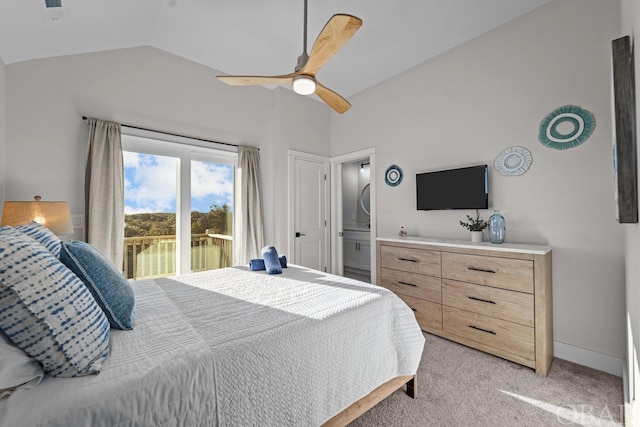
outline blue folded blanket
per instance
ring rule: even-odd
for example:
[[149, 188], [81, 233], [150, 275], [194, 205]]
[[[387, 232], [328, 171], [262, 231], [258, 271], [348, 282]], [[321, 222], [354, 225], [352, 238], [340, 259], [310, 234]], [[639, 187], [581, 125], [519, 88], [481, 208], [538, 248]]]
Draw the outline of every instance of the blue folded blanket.
[[282, 267], [278, 258], [277, 249], [273, 246], [265, 246], [261, 251], [264, 261], [267, 274], [282, 274]]
[[[263, 258], [254, 258], [256, 259], [251, 259], [249, 262], [249, 267], [251, 271], [259, 271], [266, 270], [265, 262]], [[283, 268], [287, 268], [287, 260], [285, 255], [281, 255], [278, 257], [281, 267]]]
[[255, 258], [257, 259], [251, 259], [249, 262], [249, 269], [252, 271], [257, 271], [266, 270], [265, 264], [264, 263], [264, 259], [260, 258]]

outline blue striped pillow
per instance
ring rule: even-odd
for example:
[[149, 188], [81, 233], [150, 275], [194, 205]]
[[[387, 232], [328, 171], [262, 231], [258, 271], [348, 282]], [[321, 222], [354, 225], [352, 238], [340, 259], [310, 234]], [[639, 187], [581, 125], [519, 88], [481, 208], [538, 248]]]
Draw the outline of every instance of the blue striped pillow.
[[12, 236], [23, 239], [24, 240], [28, 240], [32, 242], [33, 243], [37, 243], [35, 240], [18, 230], [12, 227], [7, 225], [8, 226], [4, 226], [0, 227], [0, 237], [5, 236]]
[[67, 377], [80, 376], [98, 372], [109, 352], [109, 323], [104, 314], [88, 290], [76, 275], [40, 245], [18, 237], [0, 235], [0, 327], [13, 342], [26, 353], [42, 363], [45, 372], [55, 377]]
[[41, 244], [55, 256], [59, 258], [61, 241], [54, 233], [44, 226], [34, 221], [32, 223], [17, 226], [16, 229], [22, 232], [35, 240]]

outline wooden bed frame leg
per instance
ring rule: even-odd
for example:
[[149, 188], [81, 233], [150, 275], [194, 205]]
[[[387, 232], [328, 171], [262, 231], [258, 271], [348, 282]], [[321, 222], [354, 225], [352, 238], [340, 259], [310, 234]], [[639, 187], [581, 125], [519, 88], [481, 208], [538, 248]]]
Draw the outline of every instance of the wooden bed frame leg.
[[410, 397], [415, 399], [417, 395], [417, 379], [415, 375], [414, 374], [413, 378], [406, 383], [407, 387], [406, 393], [410, 396]]
[[416, 375], [412, 376], [402, 376], [393, 378], [384, 383], [373, 390], [367, 395], [352, 404], [334, 416], [323, 424], [322, 427], [344, 427], [367, 411], [394, 392], [401, 389], [406, 383], [407, 389], [407, 393], [410, 397], [415, 398], [417, 390]]

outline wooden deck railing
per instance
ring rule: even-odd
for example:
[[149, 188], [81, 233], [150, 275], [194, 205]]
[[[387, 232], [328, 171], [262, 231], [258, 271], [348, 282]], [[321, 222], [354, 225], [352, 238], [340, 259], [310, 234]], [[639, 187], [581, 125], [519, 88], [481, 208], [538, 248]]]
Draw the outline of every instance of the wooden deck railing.
[[[176, 236], [146, 236], [144, 237], [125, 237], [124, 250], [124, 277], [137, 279], [159, 277], [174, 275], [176, 271]], [[232, 266], [232, 236], [216, 234], [193, 234], [191, 238], [191, 271], [200, 271]]]

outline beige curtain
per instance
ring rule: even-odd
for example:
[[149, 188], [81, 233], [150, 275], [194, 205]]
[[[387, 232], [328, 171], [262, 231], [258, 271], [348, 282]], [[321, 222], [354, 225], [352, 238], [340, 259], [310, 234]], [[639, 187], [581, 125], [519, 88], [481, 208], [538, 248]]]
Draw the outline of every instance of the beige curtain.
[[87, 123], [88, 153], [85, 182], [85, 195], [86, 241], [102, 252], [118, 269], [122, 269], [123, 263], [124, 228], [124, 174], [120, 124], [88, 118]]
[[263, 220], [261, 193], [260, 151], [254, 147], [239, 146], [238, 155], [238, 165], [236, 177], [235, 236], [235, 265], [247, 264], [251, 258], [261, 257], [261, 250], [264, 245]]

